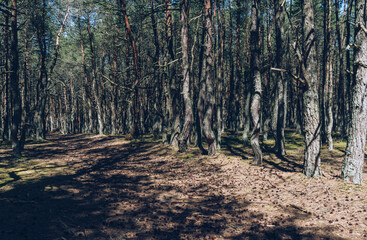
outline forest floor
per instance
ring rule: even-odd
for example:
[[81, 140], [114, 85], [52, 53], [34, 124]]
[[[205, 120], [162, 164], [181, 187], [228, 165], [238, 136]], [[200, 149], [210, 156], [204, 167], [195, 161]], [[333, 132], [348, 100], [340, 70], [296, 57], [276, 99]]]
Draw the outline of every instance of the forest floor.
[[[178, 153], [176, 149], [159, 143], [147, 137], [137, 141], [129, 141], [122, 137], [108, 136], [77, 135], [63, 136], [52, 133], [45, 142], [28, 142], [22, 159], [11, 158], [9, 146], [1, 145], [0, 150], [0, 240], [85, 239], [106, 239], [110, 240], [135, 239], [367, 239], [367, 181], [360, 185], [343, 182], [339, 177], [344, 153], [345, 141], [335, 141], [335, 151], [322, 150], [322, 165], [324, 176], [316, 179], [307, 178], [301, 172], [304, 148], [302, 136], [287, 132], [287, 156], [279, 159], [272, 151], [273, 140], [262, 142], [265, 163], [261, 166], [252, 165], [252, 149], [242, 145], [237, 137], [223, 136], [223, 147], [216, 156], [203, 156], [197, 148], [190, 148], [187, 153]], [[363, 178], [367, 180], [366, 167]]]

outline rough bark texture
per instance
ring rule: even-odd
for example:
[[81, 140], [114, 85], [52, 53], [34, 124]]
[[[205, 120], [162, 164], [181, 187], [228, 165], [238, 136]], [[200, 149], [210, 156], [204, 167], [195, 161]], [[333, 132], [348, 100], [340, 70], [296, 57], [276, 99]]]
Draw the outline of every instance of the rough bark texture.
[[321, 146], [320, 134], [319, 102], [318, 89], [318, 69], [315, 38], [315, 25], [313, 5], [313, 0], [303, 0], [303, 32], [304, 36], [303, 57], [303, 75], [306, 81], [305, 90], [303, 96], [303, 121], [305, 140], [305, 152], [304, 167], [303, 171], [306, 176], [315, 177], [321, 176], [322, 174], [320, 166], [320, 144]]
[[11, 139], [13, 154], [18, 157], [21, 156], [21, 148], [20, 143], [18, 139], [18, 130], [20, 126], [21, 122], [21, 116], [22, 112], [21, 99], [19, 88], [19, 66], [18, 43], [18, 39], [17, 16], [17, 0], [12, 0], [11, 20], [11, 33], [10, 58], [10, 68], [11, 72], [10, 77], [10, 90], [12, 101], [13, 112], [11, 124]]
[[345, 159], [344, 160], [342, 170], [342, 178], [346, 181], [350, 181], [356, 183], [362, 183], [362, 177], [366, 137], [367, 117], [367, 106], [366, 102], [367, 94], [367, 39], [365, 5], [365, 1], [359, 0], [356, 6], [356, 20], [357, 26], [355, 30], [356, 32], [355, 47], [355, 77], [352, 95], [351, 110], [351, 117], [348, 132], [348, 136]]
[[331, 39], [331, 19], [332, 15], [331, 6], [331, 0], [324, 0], [324, 40], [323, 69], [323, 82], [322, 105], [322, 129], [323, 141], [327, 141], [329, 150], [332, 150], [333, 146], [333, 142], [331, 134], [332, 128], [333, 119], [332, 112], [332, 99], [331, 97], [333, 92], [332, 85], [333, 77], [331, 56], [332, 58]]
[[[277, 87], [276, 98], [277, 98], [276, 102], [278, 106], [276, 122], [276, 138], [275, 149], [278, 154], [283, 156], [286, 154], [285, 147], [285, 138], [284, 131], [285, 127], [286, 97], [285, 78], [282, 72], [276, 72], [276, 77]], [[275, 18], [276, 50], [275, 63], [276, 67], [281, 69], [284, 68], [283, 59], [284, 52], [282, 36], [284, 35], [284, 12], [280, 0], [274, 0]]]
[[215, 135], [212, 129], [213, 111], [215, 103], [215, 99], [213, 83], [213, 75], [214, 67], [213, 65], [214, 61], [213, 54], [212, 33], [211, 0], [204, 0], [204, 19], [205, 23], [204, 28], [205, 39], [204, 48], [205, 48], [204, 55], [204, 59], [205, 63], [203, 64], [204, 68], [203, 71], [205, 75], [205, 84], [201, 87], [205, 88], [204, 92], [205, 96], [205, 101], [204, 108], [200, 110], [202, 110], [202, 126], [203, 134], [209, 146], [208, 149], [208, 155], [215, 155], [216, 151]]
[[191, 131], [193, 123], [193, 117], [192, 102], [190, 94], [190, 74], [189, 70], [188, 39], [188, 21], [190, 5], [190, 0], [181, 0], [181, 37], [182, 57], [182, 61], [183, 85], [182, 92], [184, 101], [185, 109], [185, 118], [183, 128], [179, 137], [178, 141], [179, 151], [181, 152], [185, 152], [187, 148], [187, 144]]
[[259, 37], [259, 19], [258, 14], [259, 8], [257, 0], [252, 1], [251, 20], [250, 40], [251, 50], [251, 62], [250, 62], [252, 74], [251, 74], [253, 81], [253, 95], [251, 105], [251, 113], [253, 125], [251, 140], [251, 146], [254, 152], [254, 162], [261, 165], [263, 157], [259, 142], [260, 128], [260, 115], [261, 101], [262, 91], [260, 69], [260, 60]]

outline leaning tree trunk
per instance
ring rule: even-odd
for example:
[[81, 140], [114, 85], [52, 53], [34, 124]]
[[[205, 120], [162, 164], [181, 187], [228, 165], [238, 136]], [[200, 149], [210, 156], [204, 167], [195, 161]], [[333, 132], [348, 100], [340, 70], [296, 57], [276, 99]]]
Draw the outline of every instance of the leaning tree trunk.
[[178, 140], [179, 152], [185, 152], [187, 148], [187, 144], [189, 136], [190, 136], [191, 130], [193, 123], [193, 117], [192, 102], [190, 94], [190, 77], [189, 66], [188, 43], [188, 21], [190, 6], [190, 0], [181, 0], [181, 37], [182, 57], [183, 87], [182, 92], [184, 101], [185, 109], [185, 116], [184, 125]]
[[351, 110], [351, 115], [350, 122], [348, 126], [348, 137], [346, 151], [342, 169], [342, 177], [345, 181], [349, 181], [360, 184], [362, 181], [363, 166], [365, 154], [366, 131], [367, 127], [367, 106], [365, 101], [367, 100], [367, 87], [366, 89], [367, 81], [367, 31], [366, 27], [367, 21], [365, 17], [365, 1], [357, 0], [356, 9], [356, 23], [357, 27], [355, 29], [356, 33], [355, 46], [355, 77], [352, 95]]
[[18, 139], [18, 130], [20, 126], [21, 122], [22, 107], [21, 102], [21, 98], [19, 88], [19, 64], [18, 41], [18, 37], [17, 14], [17, 0], [12, 0], [11, 21], [11, 34], [10, 57], [10, 71], [11, 69], [10, 78], [11, 82], [10, 83], [10, 89], [13, 111], [11, 125], [11, 140], [13, 152], [13, 155], [19, 157], [21, 156], [21, 147], [20, 143]]
[[260, 121], [261, 123], [260, 114], [261, 103], [262, 89], [261, 83], [260, 64], [260, 59], [259, 36], [259, 6], [257, 0], [253, 0], [252, 6], [251, 21], [250, 40], [251, 54], [251, 58], [250, 62], [251, 68], [252, 73], [251, 74], [253, 81], [253, 95], [251, 105], [251, 114], [253, 123], [253, 127], [251, 139], [251, 146], [253, 150], [254, 154], [254, 162], [257, 164], [262, 164], [263, 157], [259, 142], [260, 128]]
[[319, 107], [318, 82], [318, 69], [315, 36], [315, 25], [313, 5], [313, 0], [304, 0], [302, 8], [303, 14], [303, 30], [304, 38], [303, 61], [302, 66], [303, 72], [303, 76], [306, 82], [303, 97], [304, 109], [303, 113], [305, 141], [305, 146], [304, 167], [303, 171], [306, 176], [315, 177], [321, 176], [322, 174], [320, 166], [320, 147], [321, 143], [320, 136], [320, 128]]

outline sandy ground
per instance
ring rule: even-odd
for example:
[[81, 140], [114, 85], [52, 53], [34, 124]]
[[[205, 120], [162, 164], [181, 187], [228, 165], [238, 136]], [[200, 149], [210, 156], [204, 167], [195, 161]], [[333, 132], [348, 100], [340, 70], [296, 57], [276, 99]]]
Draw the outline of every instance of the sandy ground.
[[[202, 155], [193, 147], [186, 153], [178, 153], [175, 149], [150, 140], [131, 142], [122, 138], [106, 136], [73, 135], [69, 136], [51, 135], [46, 142], [28, 144], [24, 153], [25, 158], [15, 159], [10, 157], [9, 150], [3, 147], [0, 152], [0, 239], [8, 240], [27, 239], [112, 239], [116, 240], [129, 239], [367, 239], [367, 192], [366, 181], [361, 185], [346, 183], [339, 178], [343, 153], [342, 145], [335, 144], [337, 149], [332, 152], [322, 151], [324, 177], [312, 179], [301, 174], [303, 146], [296, 136], [287, 142], [288, 154], [285, 158], [277, 158], [270, 149], [271, 143], [264, 141], [265, 160], [262, 166], [251, 165], [251, 149], [243, 146], [229, 137], [223, 137], [226, 143], [217, 155], [212, 157]], [[366, 170], [363, 179], [367, 179]]]

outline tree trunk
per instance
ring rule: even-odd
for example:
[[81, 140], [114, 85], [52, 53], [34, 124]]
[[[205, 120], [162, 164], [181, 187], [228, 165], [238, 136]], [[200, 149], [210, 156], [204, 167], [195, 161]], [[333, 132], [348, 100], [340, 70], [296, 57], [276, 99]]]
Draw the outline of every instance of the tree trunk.
[[219, 25], [219, 43], [218, 64], [219, 62], [218, 71], [217, 96], [216, 113], [217, 111], [217, 128], [216, 135], [217, 149], [220, 149], [222, 132], [224, 131], [223, 116], [223, 110], [224, 104], [223, 96], [224, 74], [225, 63], [224, 58], [225, 35], [225, 29], [224, 25], [225, 25], [224, 11], [220, 11], [220, 4], [217, 9], [217, 13]]
[[185, 111], [185, 115], [184, 124], [178, 141], [179, 151], [181, 152], [185, 152], [187, 148], [187, 144], [191, 131], [193, 123], [193, 117], [192, 102], [190, 94], [190, 75], [189, 66], [188, 37], [188, 22], [190, 6], [190, 0], [181, 0], [181, 36], [182, 58], [183, 84], [182, 92], [184, 101]]
[[340, 0], [335, 0], [335, 5], [336, 27], [336, 34], [338, 45], [339, 70], [338, 95], [338, 124], [341, 129], [342, 134], [345, 135], [346, 131], [346, 121], [345, 117], [346, 109], [346, 105], [345, 107], [346, 102], [345, 98], [346, 92], [344, 78], [345, 80], [345, 75], [344, 54], [345, 39], [344, 32], [344, 24], [341, 30], [340, 28], [339, 15], [339, 8]]
[[[9, 14], [5, 14], [4, 17], [4, 24], [3, 28], [4, 32], [3, 34], [4, 42], [4, 68], [5, 72], [4, 75], [5, 85], [4, 102], [5, 102], [4, 106], [3, 125], [4, 125], [3, 132], [3, 140], [7, 142], [10, 138], [11, 133], [10, 130], [11, 121], [10, 123], [11, 113], [11, 102], [10, 93], [9, 72]], [[5, 6], [8, 6], [8, 0], [5, 0], [4, 3]]]
[[103, 128], [104, 126], [102, 116], [102, 109], [100, 95], [99, 93], [98, 95], [97, 78], [98, 80], [96, 62], [94, 50], [93, 41], [93, 36], [91, 30], [89, 15], [87, 17], [87, 23], [89, 40], [91, 56], [92, 74], [92, 87], [91, 92], [92, 90], [94, 100], [96, 105], [98, 126], [98, 131], [99, 135], [103, 135]]
[[355, 39], [355, 70], [351, 107], [351, 114], [350, 123], [348, 129], [348, 137], [346, 151], [342, 169], [342, 177], [345, 181], [349, 181], [360, 184], [362, 181], [363, 166], [365, 155], [366, 129], [367, 125], [367, 106], [365, 101], [367, 97], [367, 91], [366, 87], [367, 83], [367, 33], [366, 27], [367, 23], [365, 16], [365, 1], [359, 0], [356, 2], [356, 25], [355, 32], [356, 30]]
[[20, 126], [21, 122], [21, 116], [22, 112], [21, 103], [21, 98], [19, 88], [19, 60], [18, 43], [17, 8], [17, 0], [12, 0], [11, 20], [11, 33], [10, 56], [10, 71], [11, 69], [10, 78], [11, 82], [10, 83], [10, 90], [12, 101], [13, 112], [11, 124], [11, 139], [13, 154], [14, 156], [19, 157], [21, 156], [21, 147], [20, 143], [18, 139], [18, 130]]
[[252, 73], [251, 74], [253, 81], [253, 93], [251, 105], [251, 113], [253, 125], [251, 140], [251, 146], [253, 150], [254, 154], [254, 160], [253, 160], [255, 164], [262, 164], [263, 157], [259, 142], [260, 128], [260, 118], [261, 100], [262, 92], [260, 68], [260, 59], [259, 36], [259, 6], [257, 0], [253, 0], [252, 4], [251, 17], [250, 41], [251, 51], [251, 57], [250, 64]]
[[83, 104], [86, 104], [85, 113], [85, 119], [84, 119], [86, 127], [85, 126], [85, 131], [89, 133], [91, 133], [93, 128], [92, 109], [92, 104], [91, 95], [89, 89], [89, 85], [87, 67], [85, 57], [84, 44], [81, 27], [80, 22], [80, 17], [78, 17], [78, 24], [80, 39], [82, 57], [83, 69], [84, 76], [83, 93]]
[[[331, 6], [331, 0], [324, 0], [324, 44], [323, 65], [323, 69], [324, 73], [323, 74], [322, 111], [322, 129], [323, 141], [328, 141], [328, 146], [332, 151], [333, 145], [331, 133], [332, 125], [330, 127], [330, 122], [332, 123], [333, 119], [332, 112], [332, 103], [330, 98], [329, 100], [329, 95], [332, 96], [333, 89], [329, 89], [329, 86], [333, 84], [331, 83], [332, 79], [332, 67], [331, 58], [332, 54], [331, 45], [331, 19], [332, 15]], [[331, 113], [331, 117], [330, 115], [329, 111]]]
[[[276, 96], [277, 100], [276, 100], [278, 111], [277, 110], [276, 132], [275, 145], [277, 154], [283, 156], [286, 154], [285, 147], [285, 138], [284, 131], [285, 127], [286, 99], [285, 77], [282, 72], [276, 72], [277, 91]], [[284, 68], [284, 63], [283, 59], [284, 53], [284, 49], [282, 36], [284, 35], [284, 12], [280, 0], [274, 0], [275, 23], [276, 45], [276, 50], [275, 63], [277, 68], [282, 69]]]
[[315, 25], [313, 5], [313, 0], [304, 0], [302, 5], [303, 19], [303, 34], [304, 38], [303, 55], [303, 61], [302, 65], [303, 73], [303, 77], [305, 78], [306, 84], [303, 95], [304, 110], [303, 113], [304, 126], [305, 142], [305, 152], [304, 167], [303, 171], [306, 176], [313, 177], [317, 177], [322, 175], [320, 164], [320, 147], [321, 143], [320, 136], [320, 130], [321, 124], [319, 116], [319, 107], [318, 82], [318, 69], [315, 36]]
[[124, 0], [120, 0], [120, 5], [121, 13], [122, 13], [125, 24], [126, 32], [129, 38], [131, 46], [133, 51], [134, 67], [135, 79], [132, 87], [134, 95], [133, 98], [133, 122], [132, 126], [131, 133], [130, 132], [132, 138], [136, 138], [140, 135], [139, 126], [139, 113], [138, 102], [139, 92], [138, 85], [140, 81], [140, 78], [138, 62], [138, 54], [133, 34], [132, 33], [126, 10], [126, 5]]
[[212, 9], [210, 0], [204, 0], [204, 32], [205, 36], [204, 47], [205, 48], [204, 55], [203, 73], [204, 75], [205, 84], [202, 85], [203, 95], [204, 96], [203, 101], [204, 102], [203, 107], [199, 109], [202, 120], [202, 128], [204, 137], [208, 144], [208, 155], [215, 155], [216, 151], [215, 135], [212, 129], [213, 116], [213, 112], [215, 103], [215, 99], [213, 83], [214, 57], [213, 59], [212, 28], [212, 15], [211, 13]]

